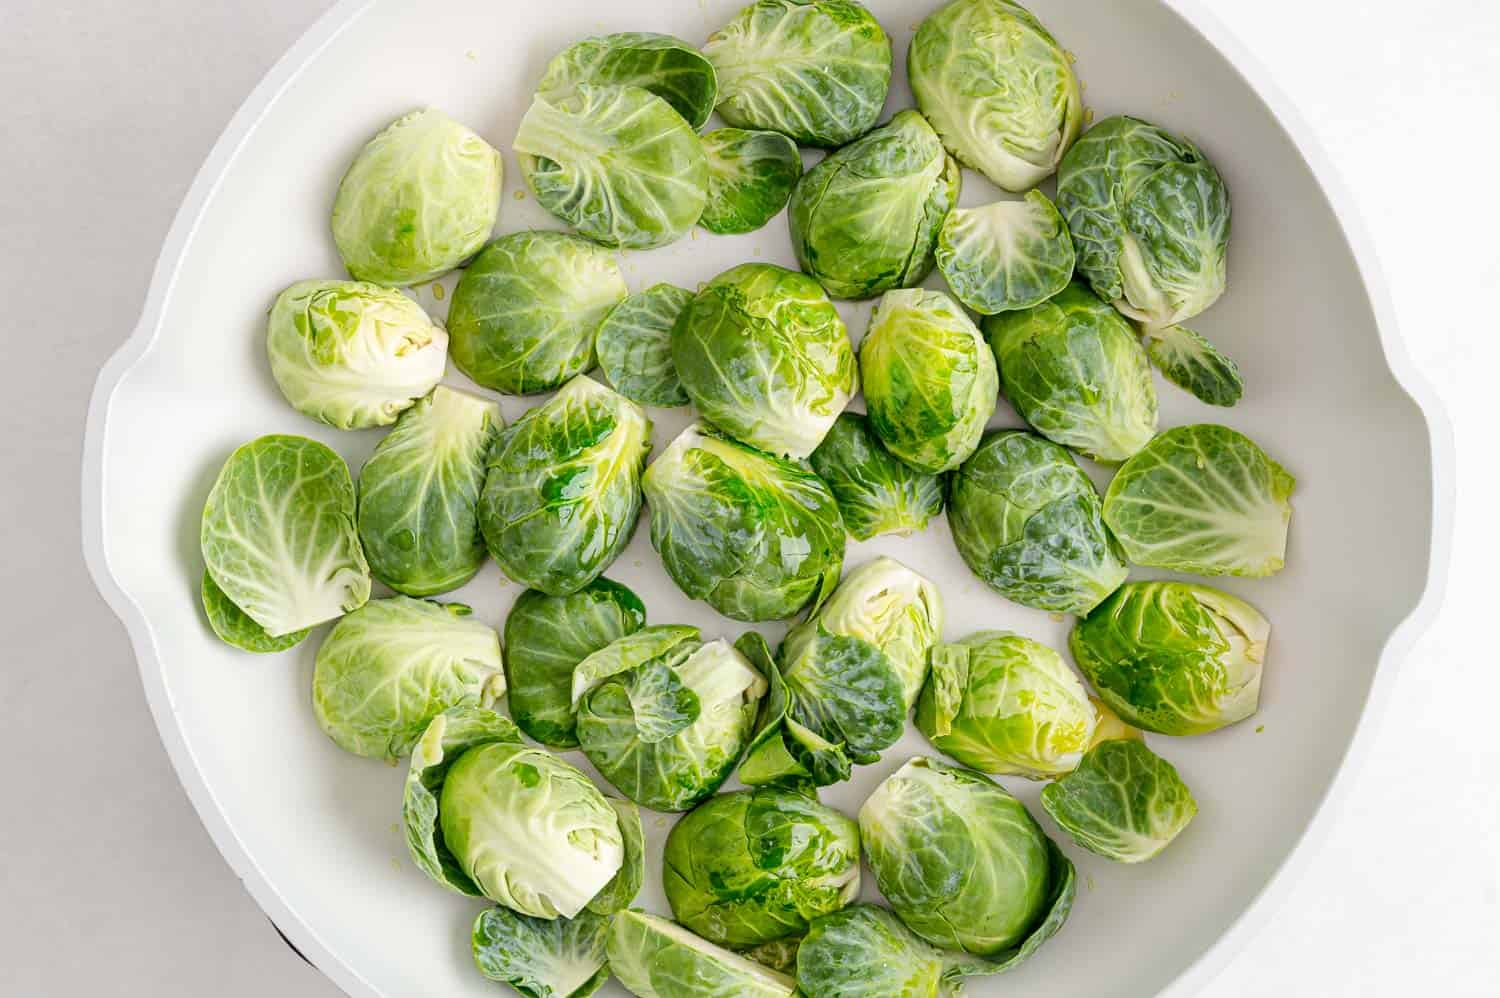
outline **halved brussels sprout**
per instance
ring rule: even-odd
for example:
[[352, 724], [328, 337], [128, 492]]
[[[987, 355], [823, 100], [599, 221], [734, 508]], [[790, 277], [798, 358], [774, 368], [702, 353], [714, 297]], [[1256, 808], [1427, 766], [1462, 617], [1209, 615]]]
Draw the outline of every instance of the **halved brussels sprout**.
[[483, 896], [520, 913], [542, 919], [575, 918], [596, 896], [610, 888], [627, 860], [619, 813], [580, 770], [544, 750], [523, 745], [514, 724], [484, 707], [456, 707], [436, 715], [414, 747], [402, 806], [409, 848], [414, 862], [436, 882], [464, 895]]
[[987, 315], [1033, 307], [1060, 293], [1070, 283], [1075, 265], [1075, 252], [1067, 227], [1053, 203], [1041, 192], [1032, 190], [1020, 201], [1003, 201], [972, 209], [953, 209], [940, 229], [935, 255], [938, 267], [957, 297], [976, 312]]
[[695, 47], [669, 35], [641, 32], [623, 32], [582, 40], [565, 49], [550, 61], [536, 92], [552, 101], [566, 97], [579, 83], [600, 86], [637, 86], [662, 98], [694, 129], [702, 128], [714, 108], [718, 91], [713, 67]]
[[271, 310], [267, 330], [267, 350], [272, 373], [285, 399], [301, 413], [342, 430], [390, 425], [419, 398], [428, 394], [443, 376], [449, 342], [448, 334], [433, 324], [421, 307], [400, 292], [364, 282], [311, 280], [293, 284], [279, 295]]
[[640, 477], [650, 446], [650, 422], [636, 404], [584, 376], [578, 376], [545, 403], [530, 410], [497, 437], [491, 451], [479, 507], [480, 523], [488, 548], [509, 578], [550, 595], [564, 595], [578, 591], [605, 571], [631, 539], [642, 500]]
[[1119, 862], [1137, 863], [1149, 860], [1166, 848], [1196, 815], [1198, 805], [1172, 765], [1150, 750], [1143, 742], [1114, 740], [1101, 743], [1085, 755], [1077, 770], [1042, 789], [1042, 807], [1076, 843], [1094, 853]]
[[842, 412], [820, 446], [809, 456], [809, 464], [834, 494], [846, 529], [857, 541], [889, 533], [904, 535], [925, 529], [929, 520], [942, 512], [945, 496], [941, 477], [917, 471], [890, 454], [873, 431], [865, 414]]
[[658, 284], [646, 290], [623, 299], [605, 317], [597, 332], [597, 350], [600, 367], [611, 384], [623, 395], [643, 405], [674, 407], [686, 405], [690, 402], [678, 376], [671, 356], [671, 334], [678, 317], [694, 298], [693, 293], [667, 284]]
[[921, 22], [907, 52], [907, 71], [917, 106], [932, 124], [952, 154], [1002, 188], [1017, 193], [1033, 188], [1054, 172], [1080, 131], [1084, 116], [1082, 93], [1069, 56], [1032, 13], [1010, 0], [955, 0]]
[[860, 996], [899, 996], [903, 998], [958, 998], [962, 993], [962, 976], [996, 973], [1004, 967], [985, 959], [938, 949], [914, 934], [889, 910], [869, 904], [856, 904], [815, 920], [797, 952], [797, 992], [807, 998], [854, 998]]
[[[879, 558], [851, 572], [821, 609], [807, 621], [791, 629], [781, 647], [771, 697], [739, 777], [748, 785], [809, 783], [825, 785], [848, 778], [852, 763], [869, 764], [899, 738], [926, 675], [928, 650], [941, 634], [944, 612], [941, 596], [930, 581], [891, 558]], [[746, 652], [753, 663], [763, 656], [757, 652]]]
[[862, 639], [880, 650], [892, 662], [901, 678], [902, 697], [907, 710], [915, 703], [927, 674], [929, 649], [941, 638], [945, 616], [944, 605], [938, 589], [930, 580], [890, 557], [879, 557], [849, 572], [817, 615], [818, 622], [830, 633]]
[[1081, 682], [1055, 650], [1017, 634], [984, 630], [955, 643], [935, 645], [931, 652], [931, 673], [917, 706], [916, 725], [935, 747], [967, 766], [986, 773], [1019, 775], [1032, 779], [1050, 778], [1073, 770], [1092, 741], [1097, 715]]
[[1157, 400], [1148, 359], [1128, 322], [1076, 281], [1053, 298], [1033, 308], [987, 317], [983, 325], [997, 360], [1003, 393], [1022, 418], [1043, 436], [1102, 462], [1117, 463], [1128, 459], [1148, 443], [1157, 430]]
[[497, 403], [440, 385], [401, 415], [396, 425], [379, 444], [360, 472], [357, 526], [373, 576], [401, 594], [427, 596], [450, 591], [468, 582], [481, 567], [487, 554], [477, 519], [477, 506], [485, 475], [485, 459], [503, 420]]
[[669, 575], [689, 598], [704, 600], [721, 613], [736, 620], [761, 621], [791, 618], [809, 604], [815, 610], [835, 587], [844, 562], [845, 532], [833, 495], [819, 478], [801, 465], [744, 447], [699, 422], [687, 428], [646, 471], [641, 482], [651, 509], [651, 539]]
[[[611, 645], [580, 663], [575, 673], [574, 696], [577, 712], [577, 737], [586, 756], [609, 782], [631, 800], [657, 811], [686, 811], [717, 790], [735, 767], [754, 726], [758, 702], [767, 689], [765, 679], [724, 639], [704, 644], [692, 628], [655, 656], [639, 662], [632, 656], [611, 656]], [[629, 643], [661, 628], [647, 628], [619, 640]], [[610, 659], [604, 668], [593, 667], [598, 659]]]
[[665, 849], [663, 887], [676, 919], [689, 929], [719, 945], [747, 947], [804, 933], [811, 919], [845, 907], [858, 895], [860, 883], [859, 834], [854, 821], [808, 794], [772, 787], [715, 796], [682, 818], [669, 833]]
[[1169, 382], [1187, 391], [1206, 404], [1227, 407], [1235, 405], [1243, 394], [1243, 381], [1236, 363], [1198, 333], [1180, 324], [1145, 329], [1145, 348], [1150, 359]]
[[1129, 574], [1118, 545], [1105, 527], [1101, 500], [1091, 480], [1065, 449], [1023, 430], [1001, 430], [986, 435], [975, 453], [950, 480], [949, 521], [958, 551], [969, 568], [994, 591], [1021, 605], [1056, 612], [1086, 613], [1116, 589]]
[[835, 298], [867, 299], [889, 289], [915, 287], [932, 271], [939, 228], [950, 209], [957, 204], [961, 183], [960, 170], [926, 120], [914, 110], [898, 112], [888, 123], [826, 157], [805, 174], [794, 189], [789, 208], [790, 232], [799, 264]]
[[793, 979], [704, 940], [670, 921], [638, 910], [623, 911], [613, 919], [607, 941], [608, 965], [620, 982], [638, 998], [792, 998], [795, 985]]
[[538, 94], [521, 122], [514, 144], [526, 181], [543, 208], [572, 225], [583, 235], [609, 247], [648, 249], [665, 245], [685, 236], [699, 220], [707, 200], [708, 168], [702, 145], [692, 126], [664, 99], [638, 86], [600, 86], [580, 84], [560, 95]]
[[499, 637], [493, 629], [470, 616], [470, 608], [462, 604], [443, 604], [400, 596], [373, 600], [337, 621], [317, 651], [312, 688], [313, 707], [320, 727], [342, 749], [361, 756], [393, 760], [405, 756], [435, 715], [453, 706], [492, 706], [506, 691]]
[[1227, 189], [1215, 168], [1193, 144], [1142, 120], [1121, 116], [1102, 120], [1085, 134], [1062, 161], [1058, 179], [1058, 205], [1068, 223], [1078, 255], [1078, 268], [1097, 294], [1125, 314], [1149, 327], [1175, 325], [1198, 315], [1220, 298], [1225, 286], [1227, 248], [1230, 230], [1230, 203]]
[[1289, 499], [1297, 480], [1246, 436], [1225, 426], [1198, 424], [1167, 429], [1120, 469], [1106, 492], [1102, 516], [1132, 563], [1205, 575], [1270, 576], [1283, 568], [1291, 510]]
[[301, 629], [280, 637], [272, 638], [264, 628], [237, 607], [217, 585], [206, 569], [201, 584], [201, 598], [208, 621], [216, 636], [227, 644], [252, 653], [275, 653], [287, 650], [301, 642], [309, 634], [309, 629]]
[[982, 335], [959, 305], [942, 292], [915, 289], [886, 292], [872, 314], [869, 329], [859, 349], [859, 364], [872, 429], [891, 453], [917, 470], [935, 474], [950, 471], [962, 464], [975, 450], [997, 403], [999, 383], [994, 358]]
[[716, 69], [719, 87], [719, 114], [731, 126], [778, 131], [805, 145], [837, 148], [867, 131], [875, 124], [886, 100], [891, 74], [891, 42], [873, 15], [854, 0], [756, 0], [709, 38], [702, 51]]
[[638, 631], [645, 623], [646, 611], [638, 596], [627, 587], [601, 577], [568, 596], [551, 596], [529, 588], [513, 604], [504, 627], [505, 669], [509, 686], [508, 705], [516, 724], [532, 738], [556, 749], [578, 747], [571, 691], [574, 668], [586, 658], [621, 637]]
[[596, 333], [608, 313], [629, 294], [614, 254], [580, 237], [549, 231], [525, 231], [502, 236], [484, 249], [459, 280], [450, 307], [447, 323], [452, 340], [452, 358], [459, 369], [480, 385], [511, 394], [533, 394], [553, 389], [594, 366]]
[[732, 268], [709, 281], [680, 315], [672, 334], [672, 358], [684, 389], [706, 420], [740, 441], [777, 456], [803, 459], [815, 449], [858, 388], [856, 361], [843, 321], [818, 284], [804, 275], [772, 264], [748, 263]]
[[1078, 665], [1103, 700], [1124, 720], [1147, 731], [1173, 735], [1203, 734], [1245, 719], [1257, 711], [1264, 659], [1270, 634], [1269, 621], [1250, 604], [1208, 586], [1174, 582], [1136, 582], [1127, 584], [1076, 625], [1070, 636], [1070, 648]]
[[332, 228], [335, 242], [349, 272], [359, 280], [401, 287], [426, 281], [452, 270], [479, 250], [488, 239], [499, 215], [503, 168], [502, 155], [472, 131], [430, 107], [408, 113], [385, 128], [363, 147], [340, 183], [332, 211]]
[[1016, 966], [1059, 930], [1070, 911], [1076, 890], [1074, 867], [1012, 795], [985, 776], [917, 756], [880, 784], [860, 810], [858, 830], [879, 888], [906, 926], [930, 944], [994, 960], [997, 970]]
[[606, 937], [612, 920], [585, 910], [574, 918], [538, 919], [500, 906], [482, 911], [473, 925], [471, 946], [476, 965], [485, 978], [508, 985], [525, 998], [583, 998], [594, 993], [609, 977], [606, 954]]
[[796, 183], [802, 175], [802, 159], [796, 143], [781, 132], [721, 128], [704, 135], [702, 139], [708, 163], [708, 202], [698, 224], [717, 234], [740, 234], [758, 230], [785, 207]]
[[355, 491], [343, 458], [321, 443], [298, 436], [270, 434], [241, 446], [226, 460], [204, 505], [199, 540], [209, 576], [221, 593], [273, 639], [282, 638], [358, 608], [368, 600], [372, 584], [355, 525]]

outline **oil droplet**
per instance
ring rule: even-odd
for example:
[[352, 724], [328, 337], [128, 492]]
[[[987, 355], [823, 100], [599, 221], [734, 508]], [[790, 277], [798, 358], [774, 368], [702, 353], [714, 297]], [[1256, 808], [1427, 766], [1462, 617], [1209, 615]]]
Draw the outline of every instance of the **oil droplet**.
[[439, 301], [443, 300], [446, 295], [446, 290], [440, 283], [434, 283], [432, 286], [432, 293], [435, 299]]

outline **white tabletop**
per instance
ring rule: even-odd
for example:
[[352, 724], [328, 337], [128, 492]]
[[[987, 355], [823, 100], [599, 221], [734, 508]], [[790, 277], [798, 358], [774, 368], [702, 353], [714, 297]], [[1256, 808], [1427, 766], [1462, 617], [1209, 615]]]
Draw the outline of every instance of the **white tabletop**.
[[[0, 276], [7, 425], [0, 432], [0, 579], [4, 580], [0, 729], [10, 749], [0, 812], [0, 993], [20, 995], [212, 995], [216, 998], [331, 998], [337, 991], [284, 947], [215, 851], [179, 788], [149, 719], [124, 631], [94, 593], [79, 556], [77, 497], [82, 418], [95, 371], [133, 326], [162, 237], [196, 169], [237, 104], [325, 4], [308, 0], [118, 3], [95, 0], [7, 0], [0, 32], [0, 98], [7, 112], [0, 150]], [[1460, 456], [1458, 530], [1447, 608], [1405, 667], [1370, 753], [1322, 847], [1281, 911], [1203, 995], [1207, 997], [1490, 998], [1500, 994], [1500, 663], [1495, 647], [1500, 529], [1492, 461], [1500, 419], [1500, 169], [1500, 10], [1485, 0], [1208, 0], [1268, 66], [1315, 128], [1363, 209], [1381, 255], [1411, 353], [1450, 404]]]

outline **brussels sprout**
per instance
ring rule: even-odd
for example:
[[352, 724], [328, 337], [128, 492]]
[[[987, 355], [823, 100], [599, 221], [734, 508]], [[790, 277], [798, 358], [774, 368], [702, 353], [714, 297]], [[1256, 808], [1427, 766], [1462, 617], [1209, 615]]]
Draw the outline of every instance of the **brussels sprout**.
[[713, 943], [743, 948], [804, 933], [811, 919], [845, 907], [858, 895], [860, 883], [859, 836], [854, 820], [821, 804], [812, 795], [774, 787], [715, 796], [686, 815], [670, 830], [665, 847], [663, 885], [676, 920]]
[[855, 357], [842, 319], [816, 282], [799, 273], [769, 264], [749, 263], [732, 268], [705, 284], [679, 317], [672, 334], [672, 358], [684, 389], [705, 419], [738, 440], [774, 455], [803, 459], [815, 449], [858, 388]]
[[1057, 203], [1068, 224], [1077, 251], [1079, 271], [1099, 296], [1128, 316], [1150, 327], [1179, 324], [1204, 311], [1220, 297], [1225, 287], [1227, 246], [1230, 232], [1230, 203], [1227, 190], [1217, 171], [1194, 145], [1153, 125], [1130, 117], [1112, 117], [1093, 126], [1067, 154], [1059, 170]]
[[598, 578], [570, 596], [551, 596], [529, 589], [515, 601], [506, 620], [504, 632], [505, 669], [509, 686], [508, 703], [514, 721], [528, 736], [557, 749], [578, 747], [571, 693], [573, 671], [580, 662], [617, 639], [642, 628], [647, 612], [635, 592], [606, 578]]
[[447, 322], [452, 341], [452, 357], [459, 369], [480, 385], [510, 394], [532, 394], [550, 390], [594, 366], [596, 333], [608, 313], [629, 293], [613, 254], [587, 240], [558, 232], [530, 231], [505, 235], [487, 246], [460, 279], [454, 293]]
[[371, 585], [368, 568], [355, 528], [355, 491], [346, 465], [336, 453], [321, 443], [292, 435], [269, 435], [241, 446], [227, 459], [204, 505], [199, 540], [209, 576], [221, 593], [273, 639], [282, 638], [358, 608], [369, 599]]
[[391, 588], [406, 595], [427, 596], [450, 591], [468, 582], [482, 566], [486, 553], [476, 514], [488, 451], [503, 421], [498, 404], [441, 385], [402, 415], [365, 464], [360, 474], [357, 527], [373, 576]]
[[[612, 657], [609, 646], [582, 662], [574, 675], [586, 677], [581, 694], [576, 683], [577, 735], [586, 756], [609, 782], [633, 801], [657, 811], [686, 811], [718, 789], [737, 763], [754, 725], [758, 701], [766, 692], [766, 680], [724, 640], [703, 644], [692, 628], [681, 640], [641, 663], [617, 658], [605, 669], [590, 668], [598, 657]], [[649, 628], [619, 640], [628, 643], [655, 629]]]
[[1002, 188], [1018, 193], [1034, 187], [1054, 172], [1079, 133], [1084, 116], [1082, 93], [1068, 55], [1032, 13], [1009, 0], [955, 0], [921, 22], [908, 50], [907, 70], [916, 103], [955, 156]]
[[476, 920], [472, 931], [472, 950], [477, 967], [486, 978], [508, 985], [525, 998], [583, 998], [594, 993], [608, 977], [605, 942], [611, 919], [584, 910], [575, 918], [539, 919], [500, 907], [483, 910]]
[[201, 598], [208, 621], [216, 636], [229, 645], [254, 653], [274, 653], [287, 650], [301, 642], [309, 634], [309, 629], [301, 629], [280, 637], [272, 638], [265, 629], [236, 606], [215, 583], [210, 573], [205, 570], [201, 585]]
[[548, 401], [532, 409], [498, 436], [490, 453], [479, 509], [480, 524], [488, 548], [509, 578], [550, 595], [564, 595], [578, 591], [605, 571], [627, 544], [634, 529], [641, 502], [640, 474], [650, 447], [650, 422], [637, 405], [582, 375], [572, 380]]
[[778, 131], [807, 146], [839, 147], [872, 128], [885, 102], [890, 82], [892, 57], [890, 40], [872, 14], [854, 0], [758, 0], [743, 9], [734, 20], [710, 37], [702, 50], [717, 71], [720, 115], [731, 126]]
[[859, 830], [867, 858], [882, 893], [908, 928], [933, 945], [988, 958], [1004, 970], [1023, 961], [1062, 926], [1071, 908], [1076, 889], [1074, 867], [1015, 798], [987, 777], [917, 756], [880, 784], [859, 811]]
[[820, 446], [811, 454], [808, 462], [833, 493], [846, 528], [855, 539], [862, 540], [889, 533], [904, 535], [925, 529], [929, 520], [941, 513], [945, 502], [941, 477], [916, 471], [890, 454], [876, 436], [865, 414], [842, 412]]
[[600, 365], [605, 375], [618, 392], [640, 404], [667, 407], [685, 406], [689, 401], [674, 366], [671, 353], [671, 334], [678, 317], [693, 299], [693, 293], [667, 284], [658, 284], [643, 292], [626, 297], [608, 313], [597, 332], [597, 351]]
[[1050, 300], [1032, 308], [985, 318], [983, 325], [996, 357], [1003, 393], [1022, 418], [1045, 437], [1104, 463], [1122, 462], [1144, 447], [1157, 430], [1157, 401], [1148, 360], [1128, 323], [1076, 281]]
[[692, 599], [703, 599], [725, 616], [746, 621], [789, 619], [806, 606], [816, 609], [836, 585], [843, 563], [845, 532], [835, 501], [827, 486], [805, 467], [741, 446], [699, 422], [686, 429], [646, 471], [641, 483], [651, 507], [651, 540], [672, 580]]
[[708, 202], [698, 224], [715, 234], [740, 234], [758, 230], [785, 207], [796, 183], [802, 175], [802, 159], [796, 143], [779, 132], [722, 128], [706, 134], [702, 140], [708, 164]]
[[[880, 558], [851, 572], [821, 609], [807, 621], [792, 628], [782, 646], [770, 697], [739, 778], [747, 784], [826, 785], [848, 778], [853, 763], [870, 764], [901, 736], [908, 712], [922, 686], [927, 667], [927, 652], [941, 633], [944, 613], [940, 594], [931, 582], [893, 559]], [[752, 662], [769, 655], [745, 651]]]
[[980, 332], [958, 304], [941, 292], [918, 289], [887, 292], [877, 305], [859, 352], [860, 369], [871, 426], [889, 451], [916, 470], [937, 474], [955, 469], [972, 455], [997, 404], [998, 380], [994, 359]]
[[836, 298], [864, 299], [894, 288], [914, 287], [932, 271], [939, 228], [950, 209], [957, 205], [962, 180], [958, 165], [945, 151], [934, 130], [918, 112], [900, 111], [886, 124], [825, 158], [804, 175], [792, 193], [789, 209], [791, 238], [800, 266]]
[[1237, 364], [1198, 333], [1184, 326], [1173, 325], [1145, 330], [1145, 347], [1149, 358], [1168, 381], [1188, 392], [1206, 404], [1227, 407], [1235, 405], [1243, 394], [1243, 382]]
[[407, 113], [366, 143], [342, 179], [333, 205], [332, 226], [335, 242], [349, 272], [358, 279], [384, 285], [405, 286], [428, 280], [455, 268], [479, 250], [488, 239], [499, 214], [503, 166], [502, 155], [471, 130], [430, 108]]
[[608, 966], [629, 992], [642, 998], [792, 998], [794, 980], [692, 934], [671, 921], [638, 910], [623, 911], [613, 919], [607, 941]]
[[1106, 492], [1102, 516], [1130, 560], [1137, 564], [1205, 575], [1270, 576], [1283, 568], [1295, 479], [1248, 437], [1229, 428], [1205, 423], [1168, 429], [1119, 469]]
[[1020, 201], [1003, 201], [973, 209], [953, 209], [941, 226], [935, 255], [939, 270], [959, 300], [985, 316], [1033, 307], [1055, 296], [1070, 284], [1075, 264], [1075, 251], [1066, 226], [1055, 206], [1042, 192], [1032, 190]]
[[625, 32], [586, 39], [572, 45], [551, 60], [538, 87], [538, 94], [554, 102], [565, 97], [580, 84], [640, 87], [665, 100], [694, 129], [702, 128], [712, 111], [718, 94], [714, 68], [696, 48], [672, 36], [641, 32]]
[[857, 904], [815, 920], [797, 953], [797, 992], [807, 998], [854, 998], [858, 996], [899, 996], [903, 998], [955, 998], [962, 994], [962, 976], [995, 973], [1004, 967], [968, 954], [940, 951], [912, 933], [890, 910], [867, 904]]
[[513, 723], [490, 710], [458, 706], [435, 716], [413, 749], [403, 806], [409, 849], [416, 864], [438, 883], [465, 895], [486, 897], [513, 910], [542, 919], [575, 918], [595, 896], [610, 888], [626, 859], [618, 813], [582, 772], [546, 751], [524, 745]]
[[937, 587], [926, 578], [890, 557], [880, 557], [852, 570], [817, 614], [818, 623], [831, 634], [858, 638], [876, 647], [888, 658], [900, 676], [904, 708], [909, 710], [922, 688], [927, 672], [929, 650], [942, 634], [945, 607]]
[[698, 134], [665, 99], [637, 86], [599, 86], [580, 84], [562, 95], [537, 95], [521, 122], [514, 144], [526, 181], [542, 207], [575, 227], [581, 234], [606, 246], [646, 249], [662, 246], [680, 239], [698, 222], [707, 201], [708, 166]]
[[988, 773], [1020, 775], [1032, 779], [1048, 778], [1073, 770], [1092, 741], [1097, 717], [1082, 684], [1056, 651], [1022, 636], [998, 631], [982, 631], [956, 643], [934, 645], [931, 654], [931, 673], [917, 706], [916, 724], [935, 747], [969, 767]]
[[313, 682], [313, 703], [319, 726], [341, 748], [357, 755], [394, 760], [407, 754], [435, 715], [453, 706], [490, 706], [506, 692], [500, 642], [494, 629], [470, 617], [470, 608], [461, 604], [441, 604], [401, 596], [372, 600], [338, 621], [317, 651]]
[[958, 551], [969, 568], [994, 591], [1021, 605], [1056, 612], [1087, 613], [1125, 580], [1128, 572], [1118, 545], [1104, 525], [1101, 500], [1092, 482], [1065, 449], [1023, 430], [1000, 430], [987, 435], [976, 452], [950, 480], [949, 521]]
[[1207, 586], [1174, 582], [1135, 582], [1124, 586], [1074, 627], [1069, 645], [1079, 667], [1102, 698], [1124, 720], [1145, 730], [1172, 735], [1202, 734], [1245, 719], [1257, 711], [1263, 664], [1270, 633], [1269, 621], [1250, 604]]
[[418, 304], [397, 291], [364, 282], [311, 280], [294, 283], [279, 295], [270, 313], [267, 330], [267, 349], [272, 373], [285, 399], [301, 413], [342, 430], [388, 425], [435, 386], [444, 374], [449, 335], [433, 324]]
[[1150, 750], [1143, 742], [1114, 740], [1101, 743], [1085, 755], [1077, 770], [1042, 789], [1042, 807], [1077, 844], [1105, 858], [1128, 864], [1149, 860], [1166, 848], [1197, 814], [1196, 802], [1172, 765]]

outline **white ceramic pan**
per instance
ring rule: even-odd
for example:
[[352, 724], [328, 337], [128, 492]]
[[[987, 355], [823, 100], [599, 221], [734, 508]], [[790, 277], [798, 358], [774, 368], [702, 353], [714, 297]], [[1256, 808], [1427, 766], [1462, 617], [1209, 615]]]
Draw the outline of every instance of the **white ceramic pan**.
[[[333, 9], [275, 67], [232, 121], [194, 183], [165, 244], [139, 326], [101, 373], [89, 415], [84, 482], [84, 540], [96, 583], [128, 627], [162, 739], [204, 823], [256, 900], [310, 960], [353, 996], [494, 995], [470, 962], [467, 936], [477, 905], [437, 888], [408, 861], [398, 827], [402, 771], [342, 753], [317, 730], [308, 696], [318, 635], [285, 656], [247, 656], [217, 642], [198, 609], [200, 508], [218, 467], [236, 444], [271, 431], [307, 434], [336, 447], [356, 470], [380, 434], [336, 432], [299, 416], [278, 395], [264, 358], [263, 317], [277, 290], [299, 278], [343, 276], [327, 225], [335, 185], [355, 150], [387, 121], [413, 106], [436, 105], [479, 131], [508, 158], [500, 230], [559, 225], [519, 191], [510, 142], [547, 57], [580, 36], [624, 29], [662, 31], [699, 41], [729, 18], [741, 0], [607, 0], [346, 2]], [[1013, 976], [973, 981], [971, 994], [1121, 998], [1192, 994], [1272, 909], [1303, 858], [1402, 656], [1433, 613], [1445, 562], [1452, 478], [1444, 417], [1405, 359], [1366, 238], [1305, 129], [1233, 39], [1188, 0], [1035, 1], [1032, 6], [1076, 57], [1097, 114], [1129, 112], [1182, 132], [1205, 148], [1227, 179], [1235, 206], [1228, 295], [1194, 324], [1241, 363], [1248, 392], [1235, 410], [1212, 410], [1163, 385], [1163, 425], [1223, 420], [1249, 433], [1299, 478], [1287, 568], [1273, 579], [1224, 584], [1264, 609], [1275, 626], [1257, 720], [1197, 739], [1156, 740], [1192, 786], [1202, 810], [1185, 835], [1154, 863], [1116, 866], [1064, 844], [1081, 869], [1079, 898], [1065, 930]], [[1063, 647], [1067, 624], [992, 595], [964, 569], [942, 522], [915, 538], [851, 546], [849, 565], [886, 551], [934, 578], [948, 599], [948, 637], [999, 626]], [[735, 263], [758, 258], [794, 266], [784, 216], [753, 236], [687, 239], [659, 252], [626, 254], [625, 273], [634, 290], [664, 280], [689, 288]], [[684, 598], [666, 578], [642, 528], [610, 574], [641, 593], [655, 622], [699, 623], [708, 635], [737, 634], [738, 627]], [[885, 759], [823, 797], [852, 813], [877, 781], [924, 744], [913, 730]], [[458, 596], [497, 627], [516, 592], [491, 565]], [[913, 28], [937, 1], [879, 0], [871, 5], [903, 54]], [[687, 421], [685, 411], [655, 411], [657, 449]], [[982, 203], [996, 195], [968, 172], [964, 203]], [[898, 71], [887, 112], [910, 104], [903, 73]], [[844, 309], [853, 334], [863, 334], [868, 305]], [[655, 869], [641, 901], [664, 912]], [[669, 820], [647, 817], [654, 850]], [[1037, 786], [1005, 781], [1032, 806]], [[507, 420], [523, 411], [521, 399], [504, 400]], [[1016, 422], [1003, 404], [996, 424]]]

